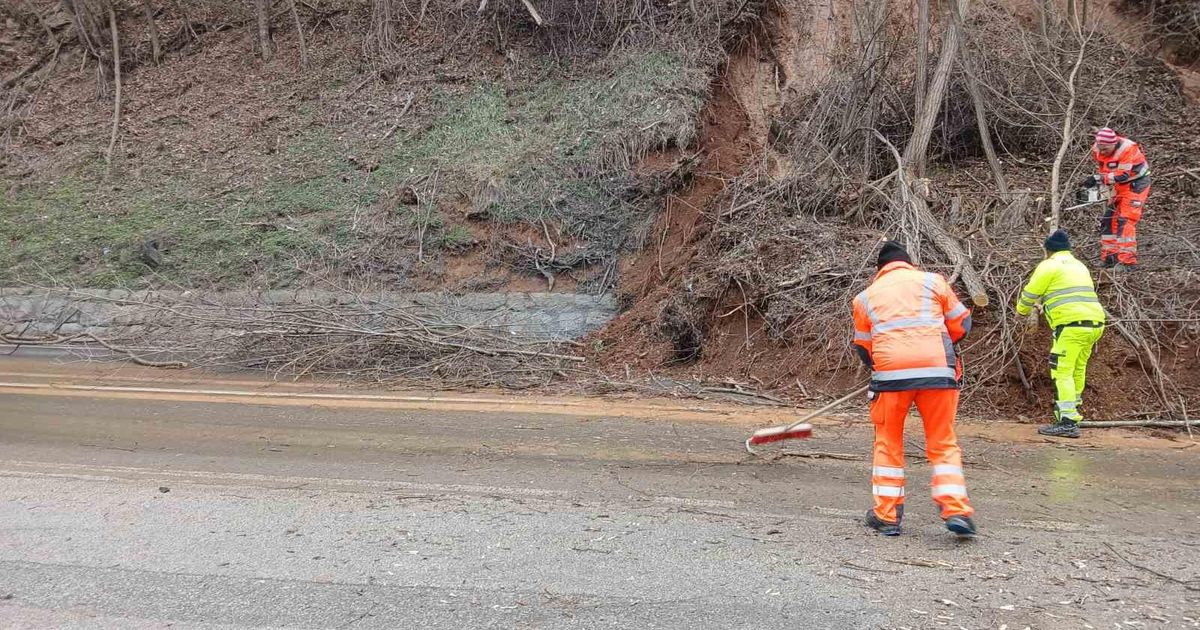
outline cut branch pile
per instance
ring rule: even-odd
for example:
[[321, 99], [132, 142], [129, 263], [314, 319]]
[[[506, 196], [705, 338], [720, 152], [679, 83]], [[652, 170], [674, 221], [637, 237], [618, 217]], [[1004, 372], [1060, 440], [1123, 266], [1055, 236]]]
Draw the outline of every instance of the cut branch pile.
[[[893, 17], [878, 14], [879, 2], [867, 2], [849, 50], [817, 88], [786, 104], [773, 129], [774, 162], [731, 183], [721, 205], [707, 211], [714, 228], [685, 291], [676, 291], [657, 332], [675, 342], [674, 360], [704, 361], [717, 339], [746, 337], [739, 353], [752, 358], [723, 368], [744, 378], [760, 375], [774, 388], [823, 381], [834, 386], [862, 376], [849, 351], [849, 303], [874, 275], [874, 255], [881, 237], [903, 240], [923, 268], [943, 274], [975, 303], [975, 330], [959, 351], [967, 363], [966, 400], [978, 410], [1016, 412], [1032, 404], [1048, 409], [1053, 391], [1044, 367], [1050, 339], [1043, 322], [1035, 333], [1017, 318], [1012, 306], [1033, 267], [1043, 258], [1042, 243], [1052, 222], [1069, 230], [1078, 256], [1090, 265], [1096, 261], [1098, 208], [1050, 216], [1091, 166], [1086, 147], [1093, 128], [1111, 124], [1153, 148], [1156, 172], [1181, 173], [1168, 184], [1156, 179], [1154, 206], [1171, 210], [1147, 215], [1140, 227], [1143, 263], [1135, 274], [1096, 273], [1101, 299], [1113, 318], [1088, 381], [1097, 385], [1087, 404], [1092, 418], [1142, 414], [1180, 419], [1200, 391], [1192, 377], [1200, 335], [1196, 286], [1200, 213], [1184, 147], [1193, 133], [1169, 69], [1138, 50], [1123, 47], [1093, 21], [1052, 22], [1042, 31], [990, 3], [942, 16], [939, 43], [928, 86], [912, 84], [924, 71], [911, 65]], [[774, 350], [754, 342], [756, 321], [782, 359], [758, 370], [754, 358]], [[1143, 85], [1143, 91], [1113, 89], [1116, 84]], [[1107, 396], [1116, 382], [1125, 396]], [[728, 317], [738, 322], [718, 332]]]
[[570, 352], [570, 344], [528, 334], [511, 323], [465, 322], [449, 308], [442, 311], [349, 293], [318, 303], [275, 304], [248, 297], [214, 300], [185, 294], [175, 297], [151, 294], [142, 299], [115, 299], [65, 292], [61, 294], [74, 302], [101, 302], [125, 316], [113, 316], [116, 321], [94, 325], [80, 333], [64, 335], [52, 330], [36, 335], [13, 323], [0, 324], [0, 342], [11, 345], [83, 344], [96, 343], [144, 365], [236, 369], [252, 368], [272, 371], [276, 377], [297, 378], [331, 375], [386, 383], [400, 379], [454, 385], [524, 387], [543, 383], [584, 361]]

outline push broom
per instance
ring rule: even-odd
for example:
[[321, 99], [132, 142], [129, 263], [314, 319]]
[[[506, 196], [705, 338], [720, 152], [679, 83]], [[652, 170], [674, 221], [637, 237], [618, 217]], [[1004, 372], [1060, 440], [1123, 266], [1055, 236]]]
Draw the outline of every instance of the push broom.
[[832, 402], [827, 405], [808, 414], [793, 424], [766, 428], [754, 432], [745, 442], [745, 448], [751, 454], [757, 454], [753, 447], [774, 442], [792, 439], [806, 439], [812, 437], [812, 427], [809, 421], [862, 394], [867, 391], [869, 385], [864, 385], [859, 388]]

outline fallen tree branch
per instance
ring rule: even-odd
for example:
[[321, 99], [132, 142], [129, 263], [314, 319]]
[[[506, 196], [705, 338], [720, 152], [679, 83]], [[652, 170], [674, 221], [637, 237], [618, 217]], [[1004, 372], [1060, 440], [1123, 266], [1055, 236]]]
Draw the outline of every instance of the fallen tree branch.
[[986, 307], [989, 302], [986, 287], [971, 263], [970, 258], [954, 238], [947, 233], [939, 221], [932, 215], [924, 198], [911, 189], [905, 173], [906, 169], [905, 162], [894, 145], [884, 136], [876, 130], [872, 129], [872, 133], [885, 144], [896, 160], [898, 167], [894, 174], [897, 179], [897, 186], [901, 199], [901, 206], [911, 214], [911, 221], [919, 231], [925, 234], [950, 260], [958, 270], [975, 306]]
[[1198, 579], [1182, 579], [1133, 562], [1120, 552], [1110, 543], [1104, 542], [1105, 546], [1117, 557], [1130, 566], [1151, 574], [1168, 581], [1183, 586], [1188, 590], [1195, 591], [1200, 590], [1200, 585], [1197, 585]]
[[93, 342], [113, 352], [124, 355], [132, 362], [140, 366], [169, 369], [178, 369], [190, 367], [188, 363], [181, 361], [155, 361], [146, 359], [130, 350], [116, 346], [89, 332], [85, 332], [74, 335], [45, 338], [34, 338], [8, 335], [0, 333], [0, 342], [18, 347], [23, 346], [39, 346], [66, 345], [89, 341]]
[[763, 401], [773, 406], [786, 406], [788, 403], [774, 396], [764, 393], [739, 389], [731, 387], [710, 387], [699, 388], [698, 393], [708, 393], [743, 397]]
[[823, 452], [811, 452], [785, 451], [778, 453], [777, 458], [787, 457], [791, 457], [815, 459], [828, 459], [850, 461], [863, 461], [865, 458], [861, 455], [849, 453]]
[[[153, 367], [242, 368], [264, 369], [298, 378], [315, 375], [373, 377], [377, 382], [417, 378], [472, 386], [491, 385], [514, 387], [541, 384], [587, 360], [564, 350], [571, 343], [554, 340], [553, 333], [525, 332], [526, 322], [508, 313], [483, 314], [463, 308], [458, 298], [448, 295], [439, 300], [408, 300], [341, 292], [327, 300], [277, 303], [266, 296], [243, 292], [210, 295], [143, 292], [124, 296], [98, 295], [85, 291], [45, 289], [64, 314], [83, 309], [95, 323], [77, 336], [17, 336], [14, 321], [0, 341], [32, 345], [92, 342], [130, 357], [137, 364]], [[146, 356], [171, 357], [175, 361], [153, 361]], [[497, 324], [488, 323], [494, 317], [504, 318]], [[137, 353], [125, 349], [136, 345]]]
[[1189, 428], [1192, 422], [1184, 420], [1152, 420], [1138, 421], [1134, 420], [1106, 421], [1086, 421], [1080, 422], [1080, 427], [1085, 428], [1118, 428], [1129, 427], [1158, 428]]
[[111, 351], [123, 354], [131, 361], [136, 364], [141, 366], [170, 369], [180, 369], [189, 367], [188, 363], [181, 361], [154, 361], [146, 359], [129, 350], [123, 349], [115, 346], [95, 335], [87, 332], [84, 336], [88, 338]]

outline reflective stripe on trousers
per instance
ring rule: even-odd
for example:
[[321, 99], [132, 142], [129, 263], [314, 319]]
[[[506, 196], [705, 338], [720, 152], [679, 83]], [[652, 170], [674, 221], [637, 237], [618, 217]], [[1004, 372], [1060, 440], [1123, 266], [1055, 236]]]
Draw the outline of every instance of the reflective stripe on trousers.
[[974, 511], [968, 500], [962, 468], [962, 458], [953, 426], [956, 414], [959, 392], [955, 389], [923, 389], [917, 390], [878, 392], [872, 402], [870, 411], [875, 430], [872, 482], [875, 515], [887, 522], [899, 522], [902, 516], [904, 500], [904, 425], [909, 410], [915, 403], [922, 418], [926, 437], [927, 455], [932, 466], [932, 495], [940, 510], [943, 519], [955, 515], [970, 516]]
[[1054, 407], [1054, 416], [1057, 421], [1063, 419], [1078, 421], [1083, 419], [1079, 409], [1086, 384], [1086, 369], [1095, 345], [1103, 335], [1104, 327], [1065, 326], [1056, 331], [1050, 353], [1050, 374], [1055, 383], [1056, 399]]

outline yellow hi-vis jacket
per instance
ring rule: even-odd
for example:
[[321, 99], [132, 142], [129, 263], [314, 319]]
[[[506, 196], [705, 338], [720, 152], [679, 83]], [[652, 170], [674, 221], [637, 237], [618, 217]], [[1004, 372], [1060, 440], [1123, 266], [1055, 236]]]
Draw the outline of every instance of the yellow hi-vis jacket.
[[1036, 302], [1042, 302], [1045, 316], [1051, 328], [1084, 321], [1102, 323], [1106, 321], [1105, 312], [1099, 301], [1090, 272], [1084, 264], [1072, 256], [1069, 251], [1059, 251], [1052, 254], [1038, 265], [1024, 288], [1016, 307], [1017, 313], [1022, 316], [1028, 315]]

